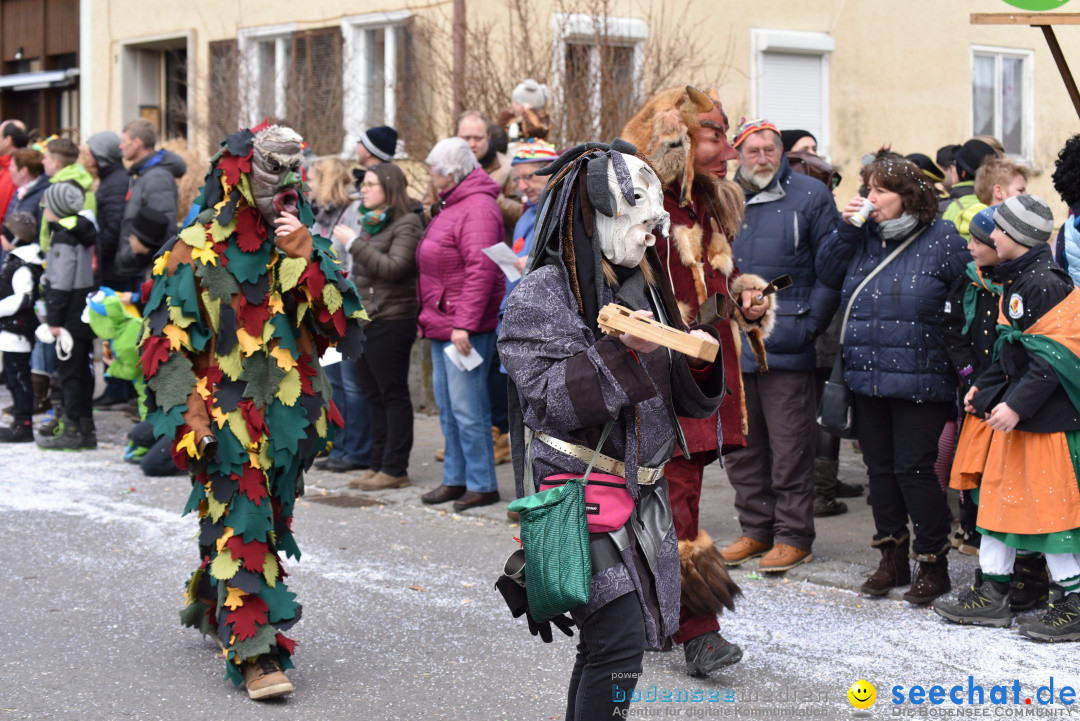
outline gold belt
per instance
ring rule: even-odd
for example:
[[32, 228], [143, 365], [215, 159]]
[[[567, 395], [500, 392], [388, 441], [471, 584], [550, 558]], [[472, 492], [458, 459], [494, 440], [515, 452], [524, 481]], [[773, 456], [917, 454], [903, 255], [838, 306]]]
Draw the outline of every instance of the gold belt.
[[[550, 447], [583, 462], [587, 465], [592, 459], [595, 450], [562, 440], [541, 432], [536, 432], [534, 436]], [[625, 478], [625, 463], [600, 453], [593, 466], [596, 470]], [[648, 485], [655, 484], [663, 475], [664, 465], [657, 467], [638, 467], [638, 477], [637, 481], [639, 485]]]

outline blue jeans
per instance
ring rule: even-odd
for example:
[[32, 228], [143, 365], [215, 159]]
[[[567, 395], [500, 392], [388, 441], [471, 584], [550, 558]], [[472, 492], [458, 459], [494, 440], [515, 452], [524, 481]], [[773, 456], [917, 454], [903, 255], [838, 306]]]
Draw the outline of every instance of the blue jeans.
[[461, 372], [445, 355], [444, 349], [450, 345], [449, 341], [432, 340], [433, 388], [445, 445], [443, 486], [465, 486], [469, 491], [490, 492], [497, 490], [491, 422], [491, 412], [487, 381], [496, 335], [494, 331], [471, 335], [469, 341], [484, 361], [469, 372]]
[[328, 457], [361, 466], [370, 467], [371, 434], [369, 406], [360, 386], [358, 370], [355, 361], [343, 360], [324, 368], [333, 389], [333, 399], [344, 421], [344, 427], [337, 430], [333, 446]]

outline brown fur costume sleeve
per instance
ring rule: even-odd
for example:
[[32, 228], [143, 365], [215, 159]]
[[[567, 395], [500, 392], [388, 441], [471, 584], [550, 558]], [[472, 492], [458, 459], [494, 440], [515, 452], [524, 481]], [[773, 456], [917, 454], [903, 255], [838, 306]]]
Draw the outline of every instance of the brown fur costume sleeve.
[[776, 308], [774, 299], [769, 308], [763, 316], [755, 321], [751, 321], [743, 316], [740, 296], [744, 290], [763, 290], [768, 286], [768, 282], [760, 276], [753, 274], [742, 274], [730, 281], [729, 286], [729, 291], [734, 307], [732, 315], [741, 330], [746, 333], [757, 361], [762, 371], [767, 371], [768, 367], [764, 343], [771, 333], [775, 325], [775, 314]]
[[697, 537], [693, 541], [683, 540], [678, 541], [682, 581], [681, 605], [695, 615], [718, 615], [725, 608], [734, 611], [734, 597], [741, 595], [741, 589], [730, 577], [723, 559], [715, 547], [711, 538], [705, 531], [699, 529]]

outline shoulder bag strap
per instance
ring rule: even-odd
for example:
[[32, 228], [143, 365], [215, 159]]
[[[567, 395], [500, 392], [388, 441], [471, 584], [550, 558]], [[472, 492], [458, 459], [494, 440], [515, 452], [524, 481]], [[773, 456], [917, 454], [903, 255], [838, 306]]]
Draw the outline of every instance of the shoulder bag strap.
[[589, 476], [597, 459], [600, 454], [601, 449], [613, 427], [613, 422], [609, 422], [605, 425], [592, 458], [586, 470], [582, 480], [582, 485], [587, 485]]
[[855, 299], [874, 277], [878, 274], [925, 231], [928, 226], [924, 226], [908, 237], [880, 263], [857, 285], [848, 302], [843, 315], [839, 343], [842, 347], [845, 338], [848, 319]]
[[[532, 465], [532, 460], [529, 452], [536, 433], [526, 426], [525, 428], [526, 440], [525, 442], [524, 477], [525, 482], [522, 488], [517, 489], [519, 494], [518, 498], [524, 497], [526, 489], [530, 489], [534, 488], [533, 482]], [[587, 485], [588, 477], [613, 426], [613, 422], [608, 422], [604, 427], [600, 438], [591, 460], [583, 476], [583, 485]]]

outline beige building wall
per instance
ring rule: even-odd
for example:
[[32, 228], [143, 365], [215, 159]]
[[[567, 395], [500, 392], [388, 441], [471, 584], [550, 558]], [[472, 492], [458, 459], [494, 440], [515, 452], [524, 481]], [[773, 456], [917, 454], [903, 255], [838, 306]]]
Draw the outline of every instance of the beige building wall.
[[[967, 139], [971, 133], [973, 44], [1032, 51], [1033, 105], [1029, 119], [1033, 129], [1029, 162], [1035, 174], [1029, 190], [1050, 199], [1059, 223], [1066, 213], [1049, 181], [1057, 151], [1080, 125], [1039, 28], [971, 26], [968, 17], [973, 12], [1010, 12], [1010, 7], [1000, 0], [760, 0], [752, 3], [723, 0], [689, 0], [681, 27], [700, 34], [709, 47], [683, 74], [679, 81], [697, 84], [719, 83], [724, 106], [733, 122], [754, 115], [757, 93], [753, 81], [756, 58], [752, 39], [755, 29], [820, 33], [835, 44], [828, 56], [829, 158], [840, 167], [845, 180], [836, 196], [842, 204], [855, 192], [861, 155], [887, 143], [900, 153], [923, 152], [932, 157], [939, 146]], [[342, 16], [409, 9], [409, 2], [363, 3], [328, 0], [241, 2], [194, 0], [178, 3], [138, 0], [87, 0], [81, 4], [84, 67], [81, 93], [83, 135], [124, 123], [123, 50], [133, 44], [185, 42], [193, 72], [189, 97], [197, 117], [189, 131], [190, 139], [205, 146], [198, 119], [212, 99], [207, 97], [208, 42], [236, 37], [238, 29], [281, 23], [296, 23], [298, 30], [339, 24]], [[649, 33], [663, 32], [661, 12], [669, 25], [685, 8], [680, 1], [654, 2], [651, 8], [622, 0], [605, 4], [610, 15], [651, 19]], [[472, 22], [503, 22], [509, 15], [505, 0], [467, 0]], [[589, 8], [589, 2], [568, 2], [529, 3], [542, 20], [535, 36], [551, 41], [551, 11]], [[1063, 26], [1055, 28], [1067, 58], [1080, 70], [1080, 56], [1070, 57], [1072, 49], [1080, 46], [1080, 28]], [[412, 12], [447, 23], [451, 6], [423, 4]]]

